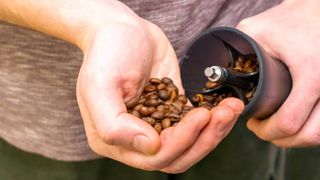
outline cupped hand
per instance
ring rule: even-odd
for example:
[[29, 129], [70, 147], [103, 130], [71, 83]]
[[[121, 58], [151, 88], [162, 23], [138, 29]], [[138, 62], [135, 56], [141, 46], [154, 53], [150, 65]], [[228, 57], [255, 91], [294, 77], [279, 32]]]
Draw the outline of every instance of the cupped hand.
[[118, 16], [119, 20], [93, 30], [88, 37], [90, 43], [84, 46], [84, 61], [79, 74], [77, 88], [77, 96], [79, 105], [90, 147], [97, 153], [103, 156], [108, 157], [137, 168], [148, 170], [160, 170], [166, 172], [175, 173], [184, 171], [197, 162], [213, 149], [225, 136], [231, 129], [244, 106], [242, 102], [234, 98], [226, 99], [217, 107], [209, 111], [203, 108], [198, 108], [188, 113], [177, 126], [165, 129], [160, 135], [148, 124], [142, 120], [127, 113], [125, 102], [139, 95], [150, 77], [170, 77], [183, 93], [179, 70], [178, 61], [170, 43], [162, 31], [155, 25], [129, 12], [124, 18]]
[[251, 36], [273, 57], [281, 60], [286, 64], [290, 71], [293, 83], [292, 91], [282, 106], [270, 117], [264, 120], [252, 119], [248, 121], [248, 128], [254, 132], [259, 137], [264, 140], [270, 141], [275, 144], [282, 147], [297, 147], [316, 146], [320, 144], [320, 104], [319, 100], [320, 94], [320, 88], [319, 84], [320, 80], [320, 62], [318, 59], [320, 52], [320, 32], [319, 11], [320, 5], [319, 1], [315, 0], [300, 1], [298, 0], [286, 0], [281, 4], [256, 16], [243, 20], [238, 26], [238, 28]]

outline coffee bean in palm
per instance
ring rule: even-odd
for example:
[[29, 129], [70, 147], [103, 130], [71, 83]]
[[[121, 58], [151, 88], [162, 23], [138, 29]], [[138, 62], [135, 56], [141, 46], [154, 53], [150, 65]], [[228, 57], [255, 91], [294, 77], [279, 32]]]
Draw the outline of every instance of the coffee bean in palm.
[[168, 84], [166, 88], [168, 91], [176, 91], [174, 92], [178, 95], [179, 94], [179, 90], [178, 90], [177, 86], [176, 86], [173, 84]]
[[136, 106], [139, 102], [139, 99], [137, 98], [132, 98], [132, 99], [128, 101], [125, 105], [126, 105], [127, 109], [131, 109]]
[[153, 118], [157, 120], [163, 119], [165, 115], [165, 112], [163, 111], [156, 111], [152, 113], [151, 116]]
[[147, 85], [144, 89], [145, 92], [151, 92], [157, 90], [156, 87], [156, 86], [149, 84], [151, 85]]
[[182, 101], [176, 100], [172, 103], [170, 104], [174, 107], [180, 112], [182, 111], [184, 104], [185, 103], [180, 102]]
[[172, 123], [170, 119], [168, 118], [166, 118], [161, 121], [162, 129], [165, 129], [171, 126]]
[[166, 117], [173, 119], [175, 119], [179, 121], [181, 117], [179, 114], [180, 113], [171, 113]]
[[153, 99], [149, 99], [145, 102], [145, 106], [152, 107], [157, 107], [159, 104], [159, 100], [156, 98], [151, 98]]
[[160, 134], [162, 130], [162, 126], [161, 123], [156, 122], [154, 126], [154, 129]]
[[156, 110], [157, 108], [157, 111], [161, 111], [165, 112], [167, 109], [165, 105], [161, 105], [157, 106]]
[[144, 104], [146, 100], [146, 97], [140, 97], [139, 101], [138, 99], [138, 104]]
[[150, 78], [149, 81], [151, 84], [160, 84], [162, 81], [158, 78]]
[[137, 117], [140, 118], [141, 117], [139, 112], [135, 110], [131, 112], [132, 115]]
[[153, 126], [156, 122], [156, 120], [150, 117], [143, 117], [142, 119], [148, 123]]
[[167, 86], [165, 85], [167, 84], [161, 83], [157, 85], [157, 89], [159, 90], [163, 90], [166, 89]]
[[162, 78], [161, 81], [165, 84], [172, 84], [173, 82], [170, 78], [166, 77]]
[[142, 106], [143, 108], [143, 105], [141, 104], [136, 105], [133, 109], [133, 110], [138, 111], [139, 111]]
[[188, 101], [187, 97], [184, 95], [179, 95], [177, 96], [177, 100], [178, 100], [184, 104], [186, 104]]
[[165, 101], [169, 99], [170, 97], [170, 96], [167, 90], [160, 90], [158, 93], [159, 98]]
[[138, 113], [139, 112], [141, 116], [145, 117], [151, 114], [148, 107], [144, 106], [143, 106], [139, 109]]

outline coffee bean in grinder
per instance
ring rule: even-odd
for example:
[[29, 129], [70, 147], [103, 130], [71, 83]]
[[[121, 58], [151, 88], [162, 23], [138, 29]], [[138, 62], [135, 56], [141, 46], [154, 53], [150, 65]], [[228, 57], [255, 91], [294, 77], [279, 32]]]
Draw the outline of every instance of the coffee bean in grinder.
[[266, 118], [276, 112], [285, 100], [291, 91], [292, 83], [290, 74], [286, 66], [280, 61], [269, 56], [258, 43], [244, 33], [236, 29], [228, 27], [218, 27], [209, 30], [203, 33], [194, 40], [184, 53], [180, 61], [181, 76], [186, 95], [195, 107], [205, 107], [209, 109], [217, 105], [223, 99], [229, 97], [235, 97], [239, 98], [246, 104], [245, 109], [241, 115], [240, 119], [246, 120], [252, 117], [260, 119]]

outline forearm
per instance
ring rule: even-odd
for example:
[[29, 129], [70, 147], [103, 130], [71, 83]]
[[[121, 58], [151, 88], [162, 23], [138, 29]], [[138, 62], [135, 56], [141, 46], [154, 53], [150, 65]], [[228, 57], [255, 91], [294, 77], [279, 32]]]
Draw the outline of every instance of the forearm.
[[5, 0], [0, 2], [0, 20], [7, 21], [7, 22], [33, 29], [56, 37], [65, 40], [78, 46], [82, 49], [86, 46], [86, 40], [98, 27], [112, 22], [116, 20], [119, 21], [126, 21], [130, 22], [130, 18], [135, 17], [134, 13], [121, 3], [117, 1], [103, 0], [41, 0]]

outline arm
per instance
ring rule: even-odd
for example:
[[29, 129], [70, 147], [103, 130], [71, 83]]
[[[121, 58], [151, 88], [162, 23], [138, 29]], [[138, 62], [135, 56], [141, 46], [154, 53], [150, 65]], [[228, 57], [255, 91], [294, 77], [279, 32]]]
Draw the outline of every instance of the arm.
[[145, 122], [127, 113], [125, 102], [138, 95], [141, 91], [149, 77], [171, 77], [182, 93], [182, 88], [177, 57], [170, 43], [162, 31], [155, 25], [139, 17], [123, 4], [117, 1], [105, 0], [71, 0], [67, 1], [57, 0], [30, 0], [24, 1], [18, 0], [0, 1], [0, 18], [9, 22], [37, 30], [65, 40], [80, 47], [84, 53], [84, 61], [79, 73], [77, 87], [77, 98], [84, 124], [90, 147], [98, 154], [111, 158], [131, 166], [147, 170], [159, 170], [174, 173], [184, 171], [200, 160], [215, 147], [226, 135], [231, 129], [243, 107], [243, 103], [235, 99], [227, 99], [221, 102], [220, 106], [209, 111], [201, 108], [191, 111], [177, 126], [166, 129], [159, 136], [155, 130]]
[[288, 67], [292, 77], [293, 83], [292, 91], [287, 99], [277, 112], [267, 119], [261, 121], [253, 119], [248, 122], [248, 126], [256, 135], [265, 140], [270, 141], [279, 146], [286, 147], [297, 147], [314, 146], [320, 144], [320, 104], [319, 100], [320, 94], [320, 88], [319, 84], [320, 80], [320, 63], [319, 59], [320, 35], [319, 31], [320, 25], [319, 19], [320, 15], [320, 1], [316, 0], [308, 0], [304, 1], [296, 0], [286, 0], [281, 4], [254, 17], [245, 20], [239, 24], [238, 28], [249, 34], [255, 39], [274, 57], [283, 61]]

